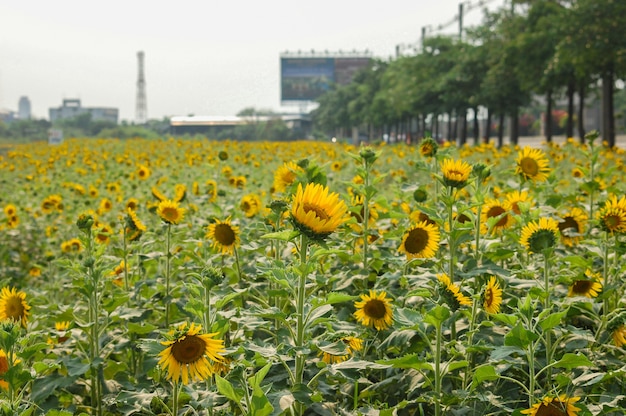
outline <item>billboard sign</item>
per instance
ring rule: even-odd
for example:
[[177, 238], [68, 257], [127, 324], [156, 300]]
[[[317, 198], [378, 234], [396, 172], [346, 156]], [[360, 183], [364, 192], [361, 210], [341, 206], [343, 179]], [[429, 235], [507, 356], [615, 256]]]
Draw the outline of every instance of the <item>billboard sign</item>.
[[49, 129], [48, 132], [48, 144], [51, 145], [57, 145], [63, 143], [63, 131], [59, 129]]
[[331, 88], [332, 84], [345, 85], [349, 84], [358, 71], [368, 66], [371, 61], [371, 57], [361, 56], [339, 56], [335, 57], [297, 56], [281, 56], [281, 101], [314, 101], [320, 96]]
[[325, 92], [329, 90], [334, 82], [334, 58], [324, 58], [306, 57], [302, 58], [294, 57], [281, 57], [281, 101], [288, 101], [294, 100], [301, 101], [313, 101]]

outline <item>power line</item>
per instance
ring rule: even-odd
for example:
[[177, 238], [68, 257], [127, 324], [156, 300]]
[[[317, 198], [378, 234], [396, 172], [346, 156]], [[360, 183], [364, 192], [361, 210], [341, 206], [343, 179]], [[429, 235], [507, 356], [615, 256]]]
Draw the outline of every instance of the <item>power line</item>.
[[483, 8], [496, 0], [479, 0], [473, 1], [467, 0], [459, 3], [459, 12], [453, 16], [450, 20], [435, 26], [429, 25], [422, 27], [421, 39], [419, 42], [406, 44], [400, 44], [396, 45], [396, 56], [400, 56], [406, 51], [416, 54], [421, 50], [425, 37], [431, 35], [439, 33], [447, 29], [453, 25], [459, 24], [459, 34], [463, 33], [462, 21], [464, 13], [467, 13], [477, 8]]

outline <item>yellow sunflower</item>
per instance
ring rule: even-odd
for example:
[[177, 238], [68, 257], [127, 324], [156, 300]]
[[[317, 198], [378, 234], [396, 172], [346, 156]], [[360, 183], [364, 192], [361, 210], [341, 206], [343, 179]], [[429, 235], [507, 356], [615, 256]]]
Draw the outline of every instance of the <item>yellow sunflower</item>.
[[568, 397], [565, 395], [560, 395], [558, 398], [546, 396], [541, 402], [534, 404], [531, 408], [521, 411], [521, 413], [533, 416], [577, 416], [581, 409], [573, 405], [580, 400], [580, 397]]
[[8, 384], [4, 379], [4, 375], [9, 369], [9, 361], [5, 351], [2, 349], [0, 349], [0, 388], [4, 390], [8, 390], [9, 385]]
[[4, 212], [7, 217], [9, 217], [9, 218], [14, 216], [17, 215], [17, 210], [16, 206], [12, 204], [9, 204], [4, 207]]
[[625, 345], [626, 345], [626, 325], [622, 324], [621, 324], [611, 328], [610, 329], [612, 338], [614, 343], [617, 347], [621, 347]]
[[310, 183], [303, 189], [301, 184], [298, 184], [297, 192], [292, 199], [291, 219], [294, 226], [304, 234], [310, 238], [319, 240], [327, 237], [341, 225], [349, 219], [347, 206], [344, 201], [340, 199], [338, 193], [330, 193], [328, 188], [320, 184]]
[[382, 290], [379, 294], [374, 290], [370, 290], [368, 294], [361, 294], [361, 300], [355, 302], [356, 312], [355, 310], [354, 316], [358, 322], [366, 326], [375, 328], [378, 330], [384, 330], [390, 327], [393, 322], [393, 311], [391, 305], [391, 299], [386, 297], [386, 292]]
[[250, 218], [255, 216], [262, 208], [261, 204], [261, 200], [259, 196], [255, 194], [249, 194], [244, 196], [243, 196], [240, 202], [240, 208], [244, 213], [246, 217]]
[[529, 253], [540, 253], [551, 248], [556, 244], [559, 232], [558, 223], [555, 219], [543, 217], [536, 221], [532, 221], [522, 228], [521, 232], [520, 243], [521, 244], [526, 247]]
[[582, 169], [578, 167], [574, 167], [571, 172], [572, 176], [573, 177], [578, 179], [580, 178], [584, 178], [585, 174], [583, 170]]
[[206, 238], [213, 240], [213, 247], [219, 250], [223, 254], [233, 254], [236, 246], [239, 244], [239, 228], [231, 223], [230, 218], [228, 218], [224, 221], [217, 220], [208, 226]]
[[588, 218], [586, 212], [579, 208], [573, 207], [569, 212], [562, 216], [558, 226], [563, 244], [570, 247], [576, 245], [582, 240]]
[[516, 190], [506, 194], [506, 201], [510, 207], [511, 211], [518, 215], [522, 215], [521, 214], [520, 204], [527, 204], [529, 207], [533, 205], [533, 198], [529, 195], [528, 191], [520, 191]]
[[183, 220], [185, 213], [185, 208], [179, 207], [178, 202], [171, 200], [167, 200], [160, 201], [157, 206], [157, 213], [162, 220], [169, 224], [179, 224]]
[[152, 194], [154, 198], [156, 198], [159, 202], [164, 201], [168, 199], [158, 188], [157, 186], [153, 186], [151, 189], [151, 194]]
[[399, 251], [401, 253], [406, 254], [408, 260], [415, 258], [430, 258], [434, 257], [439, 247], [440, 237], [440, 233], [437, 226], [426, 221], [420, 221], [409, 229], [404, 235]]
[[176, 185], [175, 186], [175, 195], [173, 199], [174, 201], [179, 203], [184, 201], [186, 197], [187, 190], [187, 186], [184, 184], [178, 184]]
[[136, 176], [141, 180], [146, 180], [150, 177], [151, 173], [151, 172], [147, 165], [139, 164], [136, 171]]
[[78, 253], [82, 251], [83, 247], [81, 241], [77, 238], [72, 238], [72, 239], [65, 241], [61, 243], [61, 248], [62, 252], [67, 253]]
[[208, 202], [213, 202], [216, 200], [217, 196], [217, 184], [215, 180], [207, 180], [205, 183], [207, 190], [206, 192], [208, 196]]
[[512, 226], [516, 222], [511, 214], [511, 207], [507, 201], [501, 202], [496, 199], [487, 199], [481, 213], [481, 231], [484, 233], [490, 232], [496, 234]]
[[138, 209], [139, 205], [139, 200], [136, 198], [134, 198], [132, 197], [128, 199], [126, 203], [126, 209], [129, 210], [135, 211]]
[[437, 278], [440, 284], [440, 293], [443, 299], [450, 307], [452, 311], [456, 311], [460, 306], [471, 306], [472, 304], [471, 299], [462, 293], [459, 286], [452, 282], [447, 274], [443, 273], [444, 274], [438, 274]]
[[520, 175], [525, 180], [532, 180], [538, 182], [544, 181], [547, 179], [550, 172], [549, 163], [545, 154], [542, 150], [526, 146], [518, 153], [518, 157], [516, 161], [516, 169], [515, 173]]
[[587, 269], [584, 274], [584, 278], [574, 280], [570, 286], [568, 292], [568, 297], [581, 296], [589, 298], [593, 298], [597, 297], [604, 287], [600, 281], [601, 277], [599, 273], [594, 273], [589, 269]]
[[438, 149], [438, 145], [436, 141], [430, 137], [422, 139], [419, 144], [419, 153], [424, 157], [432, 157], [436, 155]]
[[502, 301], [502, 290], [499, 285], [497, 278], [492, 275], [486, 286], [483, 293], [483, 307], [485, 311], [491, 314], [495, 314], [499, 312]]
[[622, 233], [626, 232], [626, 196], [623, 196], [618, 200], [616, 195], [611, 195], [609, 198], [598, 212], [597, 217], [603, 230], [612, 234], [615, 233]]
[[167, 378], [177, 383], [182, 379], [182, 384], [188, 384], [189, 382], [206, 380], [212, 373], [212, 366], [211, 361], [223, 361], [224, 340], [213, 339], [218, 333], [201, 334], [202, 327], [193, 323], [188, 327], [186, 322], [168, 333], [169, 340], [160, 343], [167, 347], [159, 355], [158, 365], [167, 371]]
[[0, 321], [9, 320], [20, 323], [22, 327], [26, 327], [29, 313], [30, 307], [26, 301], [26, 294], [14, 288], [3, 287], [0, 293]]
[[321, 353], [322, 357], [322, 361], [327, 364], [331, 364], [340, 363], [345, 361], [349, 359], [352, 354], [357, 351], [361, 351], [363, 348], [363, 340], [359, 338], [351, 336], [347, 336], [340, 339], [345, 345], [345, 347], [347, 354], [343, 355], [337, 355], [324, 351]]
[[94, 238], [96, 243], [101, 244], [107, 244], [110, 242], [110, 238], [113, 231], [109, 225], [99, 222], [95, 222], [93, 227], [95, 232], [94, 233]]
[[125, 222], [125, 228], [126, 238], [130, 241], [135, 241], [139, 240], [142, 235], [147, 229], [145, 225], [140, 221], [136, 214], [135, 210], [128, 209]]
[[446, 186], [461, 188], [465, 186], [472, 171], [471, 165], [463, 160], [455, 160], [448, 158], [441, 163], [441, 170], [443, 177], [443, 181]]
[[301, 167], [294, 162], [291, 161], [284, 164], [275, 171], [274, 176], [274, 188], [276, 192], [285, 192], [287, 188], [293, 184], [296, 180], [299, 174], [303, 173], [305, 171]]

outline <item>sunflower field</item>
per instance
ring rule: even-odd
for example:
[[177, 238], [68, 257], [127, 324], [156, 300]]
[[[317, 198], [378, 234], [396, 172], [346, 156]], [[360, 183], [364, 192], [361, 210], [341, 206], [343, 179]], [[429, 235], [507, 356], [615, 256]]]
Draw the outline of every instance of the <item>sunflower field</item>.
[[626, 264], [621, 260], [626, 250], [626, 153], [619, 148], [609, 149], [589, 133], [586, 143], [544, 144], [540, 147], [440, 146], [428, 137], [416, 145], [376, 145], [360, 147], [311, 141], [281, 143], [164, 139], [160, 140], [72, 139], [55, 146], [39, 143], [13, 146], [0, 157], [1, 198], [0, 203], [0, 414], [5, 415], [521, 415], [545, 416], [622, 415], [626, 413]]

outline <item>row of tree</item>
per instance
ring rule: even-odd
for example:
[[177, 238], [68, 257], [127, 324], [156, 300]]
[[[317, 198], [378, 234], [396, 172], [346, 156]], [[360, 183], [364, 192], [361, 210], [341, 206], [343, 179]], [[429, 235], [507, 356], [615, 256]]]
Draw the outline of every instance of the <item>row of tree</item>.
[[[583, 112], [586, 97], [599, 89], [602, 106], [601, 134], [611, 147], [615, 145], [615, 121], [614, 96], [616, 81], [626, 76], [626, 0], [512, 0], [508, 5], [494, 12], [487, 12], [479, 26], [467, 30], [464, 37], [437, 36], [424, 39], [417, 52], [409, 56], [399, 56], [390, 61], [377, 60], [367, 69], [357, 74], [350, 84], [333, 88], [318, 99], [319, 107], [313, 112], [314, 126], [326, 132], [346, 131], [354, 128], [367, 129], [370, 136], [392, 131], [399, 135], [411, 132], [414, 125], [421, 134], [430, 131], [434, 136], [439, 134], [441, 121], [447, 122], [450, 138], [457, 138], [460, 144], [466, 143], [468, 134], [473, 134], [475, 142], [479, 142], [479, 113], [486, 113], [484, 135], [490, 136], [492, 124], [498, 126], [497, 137], [501, 146], [505, 117], [510, 118], [510, 142], [518, 143], [520, 110], [532, 102], [533, 97], [542, 97], [545, 104], [545, 114], [553, 114], [555, 98], [566, 98], [568, 115], [565, 130], [567, 137], [574, 137], [574, 120], [579, 137], [584, 140], [585, 131]], [[547, 122], [544, 133], [547, 140], [552, 141], [552, 123]]]

